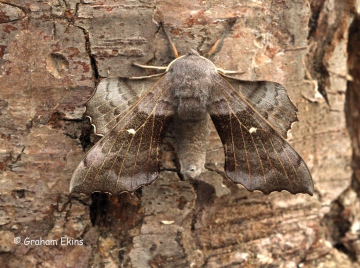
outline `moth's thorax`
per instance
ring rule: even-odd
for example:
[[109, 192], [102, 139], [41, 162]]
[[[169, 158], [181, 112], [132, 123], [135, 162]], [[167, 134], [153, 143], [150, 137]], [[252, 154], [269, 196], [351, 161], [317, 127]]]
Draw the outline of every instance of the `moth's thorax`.
[[196, 51], [192, 50], [189, 53], [173, 61], [167, 69], [174, 98], [176, 102], [177, 114], [180, 118], [190, 120], [203, 119], [206, 115], [206, 107], [210, 90], [213, 87], [212, 78], [216, 73], [216, 67], [211, 61], [201, 56]]

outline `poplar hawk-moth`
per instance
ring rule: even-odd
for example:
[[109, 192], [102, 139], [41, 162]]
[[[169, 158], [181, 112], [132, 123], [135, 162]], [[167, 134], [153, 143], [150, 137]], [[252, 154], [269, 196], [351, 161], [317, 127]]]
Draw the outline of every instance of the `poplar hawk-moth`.
[[[241, 184], [250, 191], [258, 190], [268, 194], [273, 191], [286, 190], [293, 194], [304, 193], [313, 194], [313, 182], [309, 171], [303, 159], [285, 140], [292, 123], [297, 120], [297, 109], [289, 98], [284, 87], [278, 83], [266, 81], [244, 81], [232, 78], [195, 50], [190, 50], [187, 54], [172, 61], [154, 84], [131, 105], [131, 100], [137, 97], [127, 85], [126, 79], [105, 79], [100, 82], [94, 95], [87, 103], [87, 112], [92, 115], [92, 122], [96, 127], [97, 132], [103, 134], [101, 140], [88, 152], [75, 171], [71, 180], [70, 191], [89, 194], [97, 191], [118, 194], [122, 192], [132, 192], [144, 185], [151, 184], [159, 175], [159, 150], [165, 133], [171, 122], [174, 127], [175, 147], [181, 167], [181, 173], [188, 177], [195, 178], [202, 172], [205, 162], [205, 156], [208, 120], [212, 120], [223, 144], [225, 156], [225, 175], [235, 183]], [[202, 140], [203, 145], [193, 147], [191, 143]]]

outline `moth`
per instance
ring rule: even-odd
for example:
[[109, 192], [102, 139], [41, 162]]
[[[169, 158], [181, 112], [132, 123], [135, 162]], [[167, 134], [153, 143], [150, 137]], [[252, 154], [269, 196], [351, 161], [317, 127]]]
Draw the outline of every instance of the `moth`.
[[142, 186], [154, 182], [159, 175], [159, 150], [165, 133], [170, 125], [174, 125], [175, 148], [181, 167], [181, 172], [185, 177], [196, 178], [203, 171], [205, 162], [206, 142], [208, 134], [208, 120], [212, 120], [223, 144], [225, 156], [225, 174], [233, 183], [242, 184], [249, 191], [259, 190], [266, 194], [275, 191], [285, 190], [293, 194], [300, 193], [313, 194], [314, 187], [311, 175], [303, 159], [285, 140], [292, 123], [297, 120], [297, 109], [288, 96], [284, 87], [278, 83], [266, 81], [244, 81], [230, 77], [231, 71], [225, 71], [217, 67], [208, 59], [202, 56], [195, 50], [191, 50], [185, 55], [178, 57], [174, 44], [169, 40], [176, 58], [166, 67], [155, 67], [139, 65], [139, 67], [161, 69], [164, 73], [153, 75], [159, 79], [133, 104], [129, 108], [129, 102], [135, 97], [129, 88], [125, 79], [105, 79], [99, 83], [96, 92], [86, 105], [88, 113], [92, 115], [92, 122], [96, 127], [96, 132], [104, 134], [101, 139], [86, 155], [73, 174], [70, 187], [71, 192], [90, 194], [94, 192], [107, 192], [115, 195], [125, 192], [132, 192]]

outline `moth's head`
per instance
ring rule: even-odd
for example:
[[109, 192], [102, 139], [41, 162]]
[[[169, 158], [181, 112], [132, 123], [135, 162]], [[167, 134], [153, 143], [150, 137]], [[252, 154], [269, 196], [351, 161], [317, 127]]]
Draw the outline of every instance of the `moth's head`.
[[184, 55], [175, 59], [168, 65], [167, 70], [171, 72], [176, 71], [183, 70], [188, 72], [192, 72], [195, 70], [200, 69], [202, 73], [203, 72], [207, 70], [211, 70], [215, 72], [216, 72], [216, 68], [215, 66], [211, 61], [204, 57], [199, 54], [196, 50], [192, 49], [190, 49], [190, 51]]
[[188, 56], [199, 56], [200, 58], [200, 54], [195, 50], [193, 49], [189, 49], [191, 50], [185, 55]]

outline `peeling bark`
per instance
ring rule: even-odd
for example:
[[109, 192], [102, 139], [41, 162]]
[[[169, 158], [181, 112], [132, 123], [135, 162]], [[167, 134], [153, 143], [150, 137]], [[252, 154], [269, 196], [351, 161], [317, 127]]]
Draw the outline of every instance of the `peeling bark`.
[[[4, 267], [37, 266], [76, 267], [257, 267], [261, 266], [292, 267], [359, 267], [359, 144], [359, 20], [360, 2], [351, 0], [293, 1], [289, 0], [239, 1], [135, 1], [125, 0], [47, 1], [14, 0], [0, 2], [0, 208], [0, 262]], [[178, 176], [171, 132], [163, 144], [163, 171], [156, 182], [131, 194], [112, 196], [101, 194], [70, 196], [68, 190], [71, 175], [89, 147], [98, 140], [84, 116], [84, 104], [93, 92], [96, 83], [103, 77], [124, 77], [151, 74], [133, 66], [132, 62], [164, 66], [172, 60], [167, 41], [156, 22], [163, 21], [166, 29], [182, 55], [192, 48], [205, 55], [228, 27], [226, 20], [237, 16], [238, 20], [226, 37], [220, 51], [210, 59], [219, 67], [230, 70], [242, 70], [238, 77], [245, 80], [268, 80], [283, 83], [299, 111], [299, 122], [294, 125], [288, 139], [308, 164], [315, 181], [315, 196], [293, 195], [286, 192], [264, 195], [257, 192], [251, 193], [227, 180], [223, 172], [224, 155], [221, 143], [213, 125], [206, 160], [207, 171], [196, 181], [181, 180]], [[56, 241], [57, 245], [25, 245], [26, 237], [35, 241]], [[16, 236], [22, 240], [19, 244], [13, 243]]]

